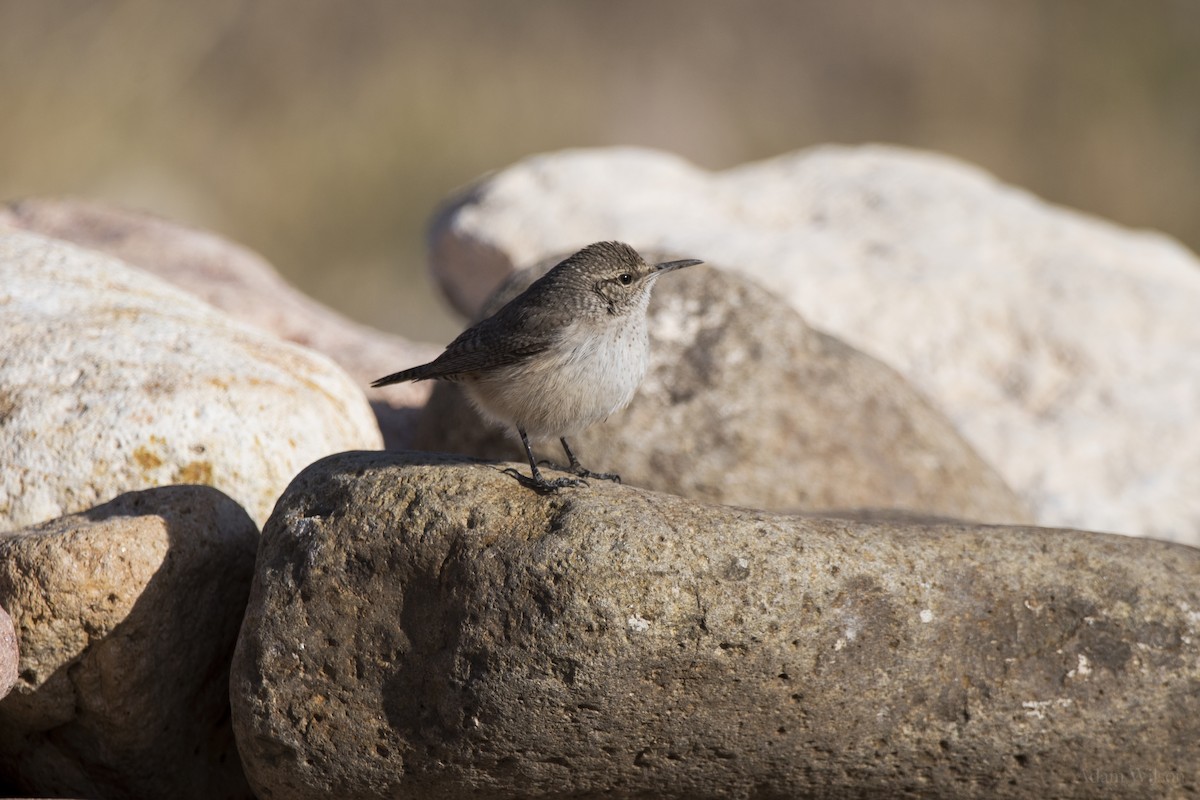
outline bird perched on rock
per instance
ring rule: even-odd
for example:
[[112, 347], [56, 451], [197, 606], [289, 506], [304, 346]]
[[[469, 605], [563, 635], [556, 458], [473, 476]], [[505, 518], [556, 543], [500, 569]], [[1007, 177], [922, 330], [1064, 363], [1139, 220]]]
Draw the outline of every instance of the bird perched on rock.
[[[591, 472], [582, 466], [566, 440], [629, 404], [648, 367], [647, 307], [651, 291], [660, 275], [702, 262], [693, 258], [650, 265], [630, 246], [620, 242], [597, 242], [571, 255], [489, 317], [462, 332], [434, 361], [375, 380], [373, 387], [409, 381], [441, 379], [460, 383], [475, 406], [489, 419], [515, 427], [531, 466], [531, 478], [507, 469], [522, 485], [543, 492], [584, 484], [587, 477], [619, 481], [616, 474]], [[530, 435], [535, 439], [558, 437], [570, 464], [563, 469], [580, 477], [545, 480], [530, 448]]]

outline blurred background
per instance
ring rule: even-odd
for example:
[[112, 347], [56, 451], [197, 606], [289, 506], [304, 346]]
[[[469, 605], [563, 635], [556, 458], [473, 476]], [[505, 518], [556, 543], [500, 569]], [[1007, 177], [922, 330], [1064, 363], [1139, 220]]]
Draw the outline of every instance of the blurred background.
[[1049, 199], [1133, 226], [1159, 229], [1200, 250], [1200, 0], [766, 0], [762, 2], [591, 0], [443, 0], [439, 2], [268, 0], [207, 0], [201, 3], [88, 0], [0, 0], [0, 200], [72, 194], [148, 211], [223, 234], [262, 253], [300, 289], [357, 319], [419, 340], [443, 342], [461, 328], [425, 276], [424, 228], [434, 209], [457, 187], [530, 154], [569, 147], [632, 144], [671, 150], [708, 169], [720, 169], [821, 143], [890, 142], [954, 154]]

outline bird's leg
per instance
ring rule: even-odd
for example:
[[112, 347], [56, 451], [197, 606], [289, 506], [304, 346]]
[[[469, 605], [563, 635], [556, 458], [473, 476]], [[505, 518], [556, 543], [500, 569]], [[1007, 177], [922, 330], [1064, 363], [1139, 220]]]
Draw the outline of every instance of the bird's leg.
[[584, 468], [570, 447], [565, 437], [561, 437], [560, 441], [570, 463], [565, 468], [548, 461], [541, 462], [561, 471], [570, 472], [584, 478], [593, 478], [612, 481], [619, 483], [622, 481], [617, 473], [597, 473]]
[[526, 477], [513, 468], [508, 468], [503, 471], [513, 476], [522, 485], [540, 493], [548, 493], [564, 487], [574, 487], [587, 486], [586, 482], [577, 478], [558, 478], [552, 481], [547, 481], [541, 474], [531, 448], [526, 431], [518, 427], [518, 432], [526, 453], [531, 469], [532, 477]]

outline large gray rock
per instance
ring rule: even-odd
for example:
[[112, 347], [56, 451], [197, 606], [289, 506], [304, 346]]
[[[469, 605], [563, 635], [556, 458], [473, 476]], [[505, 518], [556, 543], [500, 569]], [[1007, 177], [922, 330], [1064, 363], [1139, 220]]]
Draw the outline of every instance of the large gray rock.
[[258, 539], [257, 527], [235, 502], [208, 486], [177, 486], [126, 494], [105, 505], [0, 537], [0, 603], [12, 613], [21, 643], [19, 680], [12, 692], [0, 702], [0, 783], [45, 796], [197, 798], [248, 798], [250, 794], [235, 750], [229, 721], [228, 665], [248, 595]]
[[1200, 783], [1200, 552], [1181, 545], [1072, 531], [809, 519], [717, 506], [605, 483], [543, 497], [523, 489], [495, 465], [468, 464], [426, 454], [357, 453], [328, 457], [297, 476], [263, 533], [255, 581], [230, 675], [234, 728], [247, 775], [260, 798], [737, 797], [1144, 797], [1149, 793], [1184, 795]]
[[[1009, 488], [942, 417], [893, 370], [833, 338], [814, 331], [785, 302], [736, 275], [701, 265], [672, 275], [656, 285], [649, 312], [651, 360], [647, 376], [631, 406], [571, 441], [584, 464], [597, 471], [617, 471], [626, 483], [702, 500], [776, 510], [886, 508], [990, 522], [1025, 522], [1029, 514]], [[439, 383], [421, 418], [415, 443], [422, 449], [507, 459], [524, 457], [513, 433], [482, 421], [457, 384]], [[491, 303], [494, 308], [521, 291], [554, 261], [517, 275]], [[540, 451], [559, 462], [565, 461], [557, 441], [549, 441]], [[665, 254], [647, 254], [654, 263], [669, 257]]]
[[510, 271], [597, 239], [621, 238], [637, 247], [682, 253], [744, 272], [788, 300], [810, 324], [890, 364], [949, 416], [975, 448], [1034, 509], [1038, 522], [1200, 542], [1200, 426], [1193, 424], [1200, 405], [1200, 259], [1167, 237], [1129, 230], [1045, 203], [962, 163], [938, 155], [878, 147], [822, 147], [716, 173], [701, 170], [672, 155], [633, 149], [576, 150], [537, 156], [490, 175], [448, 205], [431, 230], [433, 270], [456, 306], [471, 314]]
[[354, 322], [292, 288], [262, 257], [219, 236], [150, 215], [77, 199], [35, 198], [12, 202], [0, 208], [0, 227], [6, 226], [64, 240], [112, 255], [133, 266], [152, 273], [202, 299], [240, 321], [284, 339], [321, 352], [337, 363], [363, 388], [375, 411], [388, 447], [410, 446], [416, 410], [427, 400], [429, 387], [422, 384], [410, 384], [387, 391], [368, 388], [371, 380], [396, 370], [398, 364], [428, 360], [437, 355], [433, 346], [418, 344]]
[[379, 429], [360, 388], [326, 357], [245, 327], [189, 295], [103, 254], [24, 232], [0, 231], [0, 328], [4, 333], [4, 357], [0, 362], [0, 530], [9, 530], [91, 507], [126, 491], [179, 483], [215, 485], [240, 502], [260, 524], [267, 518], [276, 498], [302, 467], [331, 452], [382, 445]]

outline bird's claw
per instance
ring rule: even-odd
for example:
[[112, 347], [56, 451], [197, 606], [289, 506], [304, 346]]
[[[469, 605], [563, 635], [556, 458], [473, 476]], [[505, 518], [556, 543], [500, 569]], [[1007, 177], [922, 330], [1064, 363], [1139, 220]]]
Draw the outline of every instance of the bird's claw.
[[587, 482], [579, 478], [559, 478], [549, 481], [539, 477], [528, 477], [511, 467], [503, 470], [503, 472], [512, 476], [522, 485], [541, 494], [546, 494], [556, 491], [557, 489], [570, 487], [575, 488], [588, 486]]
[[538, 463], [560, 472], [567, 472], [578, 476], [582, 478], [588, 478], [611, 481], [620, 484], [621, 480], [619, 474], [613, 473], [600, 473], [591, 471], [578, 464], [563, 466], [549, 460], [541, 460]]

